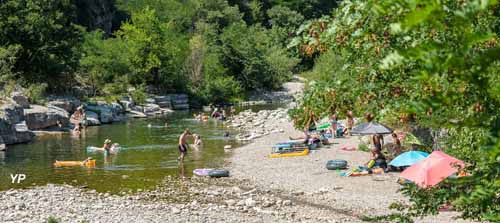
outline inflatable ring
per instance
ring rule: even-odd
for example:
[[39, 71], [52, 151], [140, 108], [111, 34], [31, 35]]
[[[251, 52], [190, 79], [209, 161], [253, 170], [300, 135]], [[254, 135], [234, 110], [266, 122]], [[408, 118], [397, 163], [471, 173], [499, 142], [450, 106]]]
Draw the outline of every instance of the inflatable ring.
[[347, 169], [347, 161], [345, 160], [329, 160], [326, 164], [326, 168], [329, 170], [346, 169]]
[[214, 169], [216, 170], [212, 170], [208, 172], [208, 176], [213, 177], [229, 177], [229, 172], [228, 170], [218, 169]]

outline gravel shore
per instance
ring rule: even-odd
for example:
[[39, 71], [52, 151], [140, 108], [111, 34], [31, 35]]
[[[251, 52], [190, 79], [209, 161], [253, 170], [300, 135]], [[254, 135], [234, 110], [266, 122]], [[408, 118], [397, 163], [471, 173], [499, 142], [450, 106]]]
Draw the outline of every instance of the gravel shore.
[[[279, 142], [287, 141], [290, 136], [300, 136], [302, 133], [294, 129], [291, 121], [278, 121], [272, 119], [268, 121], [271, 128], [284, 130], [255, 139], [252, 143], [236, 149], [228, 162], [233, 176], [238, 179], [248, 180], [259, 187], [266, 188], [287, 193], [297, 201], [303, 202], [305, 206], [329, 210], [333, 219], [349, 218], [349, 222], [360, 221], [360, 217], [367, 215], [377, 216], [394, 213], [389, 207], [390, 203], [399, 202], [406, 203], [407, 199], [397, 191], [402, 187], [397, 183], [398, 173], [375, 174], [367, 176], [355, 177], [341, 177], [337, 171], [327, 170], [325, 166], [328, 160], [337, 159], [347, 160], [350, 167], [363, 166], [370, 158], [370, 153], [359, 151], [344, 151], [339, 148], [346, 147], [357, 147], [360, 142], [358, 137], [350, 137], [333, 139], [331, 145], [325, 146], [318, 150], [314, 150], [307, 156], [284, 158], [267, 158], [272, 151], [271, 146]], [[421, 219], [415, 219], [415, 222], [468, 222], [462, 220], [454, 219], [456, 212], [444, 212], [436, 216], [432, 216]], [[300, 81], [285, 83], [285, 87], [290, 94], [300, 95], [303, 85]], [[248, 120], [253, 118], [247, 117], [238, 119]]]

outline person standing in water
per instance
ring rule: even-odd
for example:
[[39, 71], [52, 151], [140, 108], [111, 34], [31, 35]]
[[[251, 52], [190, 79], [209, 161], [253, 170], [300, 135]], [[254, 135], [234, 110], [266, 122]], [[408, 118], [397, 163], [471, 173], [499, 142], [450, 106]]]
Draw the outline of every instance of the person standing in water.
[[182, 162], [183, 161], [188, 149], [187, 138], [192, 135], [188, 129], [187, 129], [180, 135], [179, 139], [179, 143], [178, 147], [180, 154], [180, 155], [178, 158], [178, 160]]

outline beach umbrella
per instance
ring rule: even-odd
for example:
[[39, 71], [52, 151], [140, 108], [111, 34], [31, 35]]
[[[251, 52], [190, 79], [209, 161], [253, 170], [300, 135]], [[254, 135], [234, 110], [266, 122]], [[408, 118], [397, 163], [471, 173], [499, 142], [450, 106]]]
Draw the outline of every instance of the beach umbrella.
[[406, 166], [410, 166], [425, 158], [429, 156], [429, 154], [425, 152], [419, 151], [410, 151], [403, 153], [398, 156], [392, 160], [389, 164], [390, 165], [397, 167]]
[[354, 127], [353, 128], [351, 132], [353, 134], [367, 135], [376, 134], [388, 134], [392, 133], [393, 130], [386, 126], [382, 124], [373, 122], [368, 122], [370, 123], [366, 123], [358, 125]]
[[412, 181], [418, 185], [423, 188], [432, 187], [451, 175], [457, 172], [456, 166], [464, 167], [464, 162], [446, 154], [440, 151], [435, 151], [426, 158], [409, 167], [402, 172], [400, 176], [401, 177]]

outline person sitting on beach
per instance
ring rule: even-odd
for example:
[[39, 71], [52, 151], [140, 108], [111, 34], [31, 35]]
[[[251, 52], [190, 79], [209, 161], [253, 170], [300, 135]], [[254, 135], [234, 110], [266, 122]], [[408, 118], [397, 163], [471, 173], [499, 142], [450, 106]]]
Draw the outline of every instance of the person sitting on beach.
[[326, 132], [323, 130], [321, 130], [319, 134], [319, 139], [320, 139], [322, 144], [324, 145], [328, 145], [329, 143], [328, 139], [325, 135]]
[[292, 137], [291, 135], [289, 138], [291, 140], [298, 140], [303, 139], [305, 144], [308, 144], [311, 138], [311, 136], [308, 132], [309, 127], [304, 127], [303, 134], [303, 136]]
[[226, 139], [226, 140], [230, 138], [230, 135], [229, 128], [227, 128], [224, 134], [224, 136]]
[[401, 154], [402, 150], [402, 147], [401, 142], [398, 137], [396, 133], [393, 132], [391, 135], [393, 140], [393, 147], [394, 155], [396, 156], [400, 154]]
[[184, 160], [185, 155], [187, 154], [188, 146], [187, 142], [187, 138], [192, 135], [189, 129], [185, 129], [183, 133], [180, 135], [179, 140], [178, 147], [180, 155], [178, 158], [179, 161], [183, 162]]
[[383, 155], [381, 150], [376, 149], [372, 149], [371, 152], [371, 159], [367, 164], [368, 168], [383, 168], [385, 171], [387, 168], [387, 164], [385, 156]]

